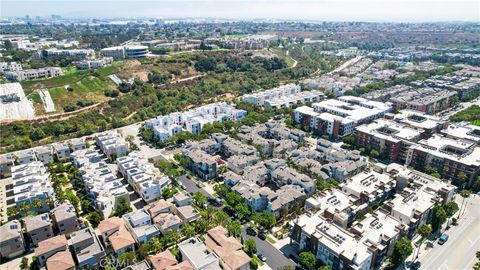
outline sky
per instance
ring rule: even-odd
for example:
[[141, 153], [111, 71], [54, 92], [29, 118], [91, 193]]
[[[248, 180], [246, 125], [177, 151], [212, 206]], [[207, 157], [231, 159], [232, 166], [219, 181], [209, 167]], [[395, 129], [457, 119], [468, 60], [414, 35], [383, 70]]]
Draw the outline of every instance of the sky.
[[480, 0], [136, 0], [49, 0], [0, 0], [0, 17], [29, 16], [48, 16], [55, 14], [67, 17], [121, 17], [184, 18], [253, 19], [304, 20], [339, 21], [362, 21], [413, 22], [448, 21], [469, 21], [480, 22]]

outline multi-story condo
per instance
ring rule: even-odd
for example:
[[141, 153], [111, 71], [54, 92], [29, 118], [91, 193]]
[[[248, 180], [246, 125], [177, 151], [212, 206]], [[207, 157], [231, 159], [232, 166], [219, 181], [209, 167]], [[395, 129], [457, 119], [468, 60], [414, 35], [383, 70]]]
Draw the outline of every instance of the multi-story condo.
[[14, 72], [22, 70], [22, 66], [20, 63], [14, 62], [0, 62], [0, 73], [9, 72]]
[[306, 103], [317, 102], [324, 98], [325, 96], [323, 92], [315, 90], [309, 91], [301, 91], [301, 86], [293, 84], [288, 84], [279, 87], [268, 90], [242, 96], [243, 101], [257, 105], [264, 106], [269, 109], [274, 109], [287, 108], [297, 104]]
[[71, 233], [68, 235], [68, 239], [69, 245], [75, 256], [78, 263], [78, 269], [99, 269], [102, 265], [102, 261], [105, 257], [106, 253], [104, 248], [100, 242], [97, 236], [91, 228], [86, 228]]
[[293, 222], [293, 226], [291, 230], [291, 244], [295, 246], [300, 250], [309, 250], [324, 264], [330, 266], [333, 270], [348, 269], [368, 270], [371, 269], [374, 260], [373, 253], [368, 242], [357, 239], [356, 235], [345, 230], [330, 221], [319, 212], [315, 213], [307, 213], [300, 216]]
[[113, 58], [111, 57], [102, 57], [104, 58], [94, 59], [86, 59], [81, 61], [75, 62], [76, 67], [80, 69], [97, 69], [108, 66], [109, 65], [113, 62]]
[[37, 161], [25, 165], [21, 165], [13, 167], [12, 168], [13, 191], [14, 201], [17, 207], [23, 203], [31, 204], [35, 199], [39, 199], [44, 204], [39, 208], [35, 210], [38, 212], [45, 212], [51, 209], [46, 202], [47, 198], [54, 198], [54, 193], [52, 184], [48, 173], [42, 163]]
[[122, 217], [125, 223], [127, 228], [130, 232], [136, 241], [140, 245], [146, 243], [153, 237], [159, 234], [159, 230], [156, 226], [152, 221], [151, 217], [145, 209], [142, 209], [126, 214]]
[[117, 256], [125, 252], [135, 250], [135, 241], [130, 233], [126, 228], [123, 219], [118, 217], [111, 217], [100, 222], [98, 229], [100, 231], [103, 242], [108, 246], [109, 246], [114, 253]]
[[111, 131], [107, 131], [96, 135], [96, 142], [102, 151], [109, 159], [114, 160], [119, 157], [127, 155], [129, 150], [129, 143], [125, 141], [119, 133]]
[[95, 53], [93, 49], [48, 49], [40, 51], [39, 51], [36, 56], [36, 57], [41, 58], [54, 58], [69, 57], [76, 60], [81, 60], [95, 57]]
[[461, 124], [463, 123], [458, 124], [450, 123], [446, 128], [440, 131], [440, 133], [441, 133], [447, 137], [455, 139], [459, 139], [468, 141], [478, 144], [476, 145], [480, 145], [480, 127], [478, 126], [466, 124]]
[[309, 107], [305, 106], [300, 107], [294, 110], [294, 121], [311, 129], [312, 131], [329, 135], [336, 138], [346, 136], [353, 133], [353, 128], [357, 125], [369, 122], [382, 117], [392, 109], [389, 104], [368, 100], [361, 98], [349, 96], [343, 96], [337, 99], [332, 99], [312, 104], [313, 109]]
[[68, 243], [65, 235], [57, 235], [59, 236], [52, 237], [44, 240], [38, 243], [38, 247], [35, 248], [35, 255], [38, 259], [38, 263], [41, 268], [45, 265], [49, 258], [56, 254], [56, 253], [64, 251], [68, 251]]
[[381, 158], [387, 159], [392, 162], [399, 161], [403, 162], [409, 158], [407, 156], [409, 147], [421, 139], [424, 130], [419, 128], [414, 128], [391, 120], [379, 119], [372, 123], [358, 126], [355, 128], [356, 136], [356, 146], [361, 147], [368, 147], [377, 150]]
[[21, 165], [27, 164], [37, 160], [35, 153], [32, 149], [28, 149], [24, 150], [21, 150], [14, 153], [14, 155], [18, 164]]
[[33, 69], [23, 70], [13, 71], [9, 71], [4, 73], [5, 77], [9, 80], [16, 81], [20, 81], [36, 79], [41, 78], [46, 78], [57, 77], [63, 75], [63, 72], [61, 68], [55, 67], [43, 67], [45, 68]]
[[60, 142], [52, 144], [52, 147], [57, 161], [64, 161], [70, 159], [70, 157], [71, 151], [69, 146], [68, 143], [64, 142]]
[[480, 173], [480, 148], [477, 144], [465, 140], [449, 138], [438, 134], [436, 134], [428, 139], [419, 141], [416, 145], [411, 146], [409, 150], [408, 159], [404, 162], [408, 165], [409, 164], [415, 167], [421, 167], [429, 165], [439, 168], [439, 171], [443, 178], [452, 179], [456, 179], [467, 183], [474, 180]]
[[183, 112], [178, 112], [148, 120], [145, 122], [145, 126], [152, 129], [156, 137], [163, 142], [167, 141], [169, 137], [173, 136], [179, 132], [185, 130], [195, 134], [200, 134], [202, 127], [206, 124], [210, 124], [217, 121], [219, 122], [223, 122], [227, 120], [239, 121], [246, 116], [247, 112], [243, 110], [239, 110], [228, 104], [222, 102], [218, 103], [213, 103]]
[[23, 220], [25, 227], [26, 232], [28, 236], [34, 245], [37, 246], [39, 242], [49, 238], [53, 237], [54, 235], [52, 228], [51, 221], [48, 213], [44, 213], [36, 216], [28, 216]]
[[22, 254], [25, 250], [25, 242], [23, 237], [21, 223], [17, 220], [13, 220], [8, 222], [0, 227], [0, 253], [1, 257], [8, 258], [13, 258], [18, 256]]
[[211, 229], [204, 236], [205, 240], [205, 244], [208, 248], [216, 253], [220, 259], [220, 263], [223, 267], [221, 268], [232, 270], [250, 270], [250, 264], [251, 258], [243, 251], [243, 247], [242, 243], [232, 236], [227, 237], [227, 231], [223, 226], [218, 226]]
[[169, 186], [171, 182], [169, 178], [161, 172], [144, 158], [140, 156], [137, 152], [131, 152], [128, 156], [124, 156], [117, 159], [118, 170], [138, 194], [148, 203], [160, 197], [163, 189]]
[[428, 114], [434, 114], [447, 109], [451, 107], [454, 103], [454, 99], [457, 95], [457, 93], [453, 91], [443, 90], [431, 88], [422, 88], [418, 89], [413, 89], [409, 91], [402, 92], [395, 96], [390, 98], [390, 100], [393, 104], [395, 110], [399, 110], [406, 109], [413, 110], [421, 112]]
[[422, 135], [422, 139], [428, 138], [435, 133], [439, 132], [447, 126], [447, 122], [436, 116], [427, 114], [421, 112], [410, 110], [403, 110], [393, 116], [393, 119], [398, 122], [411, 127], [419, 129], [423, 129], [424, 131]]
[[54, 156], [52, 147], [49, 145], [45, 145], [47, 146], [41, 146], [34, 148], [37, 158], [37, 160], [41, 162], [45, 165], [47, 165], [52, 162], [54, 162]]
[[215, 159], [210, 155], [200, 150], [194, 150], [185, 152], [185, 156], [189, 159], [190, 168], [189, 169], [195, 174], [199, 177], [204, 180], [214, 179], [217, 175], [217, 164]]

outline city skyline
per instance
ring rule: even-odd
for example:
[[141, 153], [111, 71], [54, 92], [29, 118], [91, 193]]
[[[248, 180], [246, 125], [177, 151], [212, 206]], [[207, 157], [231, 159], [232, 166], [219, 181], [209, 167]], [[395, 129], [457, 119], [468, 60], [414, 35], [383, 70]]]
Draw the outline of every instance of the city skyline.
[[[384, 1], [376, 0], [357, 1], [353, 0], [342, 0], [338, 1], [326, 0], [315, 1], [311, 0], [292, 1], [258, 0], [233, 1], [219, 0], [182, 0], [178, 1], [166, 0], [118, 1], [103, 0], [99, 1], [88, 0], [82, 1], [68, 0], [62, 1], [24, 0], [16, 1], [7, 0], [1, 2], [0, 17], [39, 16], [48, 16], [55, 14], [67, 17], [91, 17], [113, 18], [117, 17], [136, 18], [140, 17], [157, 18], [212, 18], [238, 20], [268, 19], [275, 20], [318, 21], [358, 21], [381, 22], [421, 22], [480, 21], [480, 2], [471, 0], [462, 0], [458, 1], [450, 0], [439, 1], [425, 0], [420, 1], [402, 0], [389, 3]], [[111, 9], [114, 2], [115, 10]]]

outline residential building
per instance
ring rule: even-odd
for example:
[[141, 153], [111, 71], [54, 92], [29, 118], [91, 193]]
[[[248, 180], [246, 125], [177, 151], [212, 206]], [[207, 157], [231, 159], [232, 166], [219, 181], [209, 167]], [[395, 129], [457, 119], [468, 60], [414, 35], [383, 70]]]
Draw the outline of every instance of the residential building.
[[480, 148], [477, 144], [465, 140], [449, 138], [438, 134], [436, 134], [428, 139], [419, 141], [417, 144], [410, 147], [409, 159], [405, 160], [405, 164], [415, 167], [422, 167], [430, 165], [439, 168], [439, 171], [443, 178], [457, 179], [470, 182], [474, 180], [480, 173]]
[[119, 133], [112, 131], [107, 131], [96, 135], [96, 142], [102, 151], [109, 159], [114, 160], [119, 157], [127, 155], [129, 150], [129, 143], [125, 141]]
[[196, 175], [203, 180], [215, 179], [218, 173], [217, 170], [217, 164], [215, 159], [210, 155], [200, 150], [191, 150], [193, 151], [188, 151], [184, 154], [186, 158], [188, 158], [190, 166], [190, 170]]
[[345, 230], [330, 221], [322, 215], [321, 211], [314, 213], [306, 213], [297, 218], [293, 223], [290, 235], [292, 244], [300, 250], [306, 250], [310, 251], [324, 264], [330, 266], [333, 270], [346, 269], [358, 269], [367, 270], [372, 269], [373, 257], [372, 251], [369, 244], [356, 238], [356, 235]]
[[374, 149], [378, 151], [380, 159], [386, 159], [392, 162], [398, 161], [403, 162], [410, 158], [407, 156], [409, 153], [409, 148], [422, 138], [423, 129], [410, 127], [404, 124], [389, 120], [383, 119], [379, 119], [374, 122], [356, 127], [355, 129], [356, 135], [356, 146], [361, 147]]
[[16, 62], [0, 62], [0, 73], [9, 72], [9, 71], [14, 72], [19, 71], [23, 69], [21, 64]]
[[324, 98], [325, 96], [323, 92], [315, 90], [309, 91], [301, 91], [300, 85], [288, 84], [272, 89], [242, 96], [243, 101], [257, 105], [264, 106], [269, 109], [274, 109], [287, 108], [297, 104], [306, 103], [317, 102]]
[[70, 159], [70, 157], [71, 151], [69, 146], [68, 143], [64, 142], [61, 142], [57, 143], [51, 144], [57, 161], [65, 161]]
[[53, 269], [54, 270], [74, 270], [76, 266], [74, 260], [70, 251], [60, 251], [49, 257], [46, 262], [46, 269], [49, 270]]
[[108, 66], [109, 65], [113, 62], [113, 58], [111, 57], [102, 57], [104, 58], [94, 59], [87, 59], [80, 61], [75, 62], [75, 66], [76, 65], [78, 69], [97, 69]]
[[41, 146], [34, 148], [37, 158], [37, 160], [41, 162], [45, 165], [47, 165], [50, 163], [54, 162], [54, 157], [52, 147], [49, 145], [45, 146]]
[[125, 223], [122, 218], [116, 217], [111, 217], [100, 222], [98, 228], [101, 234], [103, 240], [106, 245], [110, 247], [113, 252], [117, 256], [125, 252], [135, 250], [135, 240], [125, 226]]
[[8, 153], [6, 154], [4, 154], [0, 155], [0, 178], [4, 178], [12, 176], [11, 175], [11, 170], [14, 165], [15, 159], [13, 155]]
[[283, 166], [277, 168], [271, 172], [271, 178], [274, 183], [280, 187], [288, 184], [301, 186], [307, 194], [312, 193], [315, 189], [315, 181], [306, 175], [302, 174], [291, 168], [287, 166]]
[[1, 257], [10, 259], [18, 256], [24, 253], [25, 249], [25, 242], [22, 233], [22, 228], [20, 222], [17, 220], [12, 220], [1, 226], [0, 227], [0, 253]]
[[205, 234], [205, 244], [209, 249], [213, 251], [217, 254], [221, 261], [220, 262], [224, 269], [237, 270], [250, 270], [250, 263], [251, 259], [243, 250], [243, 245], [236, 238], [231, 236], [227, 238], [227, 231], [223, 226], [218, 226], [211, 229]]
[[30, 163], [37, 160], [36, 157], [35, 152], [31, 149], [27, 149], [25, 150], [21, 150], [14, 153], [16, 160], [19, 165], [22, 165]]
[[56, 231], [60, 234], [68, 234], [73, 232], [77, 230], [79, 225], [78, 226], [77, 214], [74, 207], [68, 203], [63, 203], [52, 210], [51, 213], [53, 224]]
[[195, 270], [221, 270], [218, 257], [215, 253], [209, 251], [206, 245], [197, 238], [190, 238], [178, 244], [178, 247], [182, 256], [183, 260], [188, 261]]
[[447, 126], [447, 122], [436, 116], [427, 114], [412, 110], [402, 110], [394, 115], [393, 119], [396, 121], [409, 126], [413, 128], [425, 130], [422, 135], [422, 139], [426, 139], [433, 135], [434, 133], [438, 133], [442, 130]]
[[78, 269], [98, 269], [103, 267], [102, 261], [106, 255], [105, 250], [94, 232], [91, 228], [86, 228], [69, 234], [68, 238], [69, 245], [73, 252], [78, 263]]
[[67, 251], [68, 247], [68, 243], [66, 238], [65, 235], [57, 235], [59, 236], [52, 237], [44, 240], [38, 243], [38, 247], [35, 248], [35, 255], [38, 259], [38, 263], [40, 267], [44, 266], [48, 259], [52, 256], [58, 252]]
[[38, 52], [37, 57], [42, 58], [58, 58], [67, 57], [72, 58], [76, 60], [89, 59], [94, 57], [95, 53], [93, 49], [57, 49], [53, 48], [55, 49], [49, 49], [43, 50]]
[[13, 71], [8, 71], [4, 73], [5, 78], [9, 80], [16, 81], [20, 81], [37, 79], [42, 78], [49, 78], [61, 76], [63, 75], [63, 72], [61, 68], [57, 67], [42, 67], [44, 68]]
[[41, 162], [37, 161], [26, 164], [12, 167], [13, 193], [14, 201], [17, 207], [23, 203], [31, 204], [34, 200], [38, 199], [42, 202], [42, 206], [36, 209], [37, 212], [41, 213], [49, 211], [50, 207], [47, 203], [47, 198], [54, 198], [54, 191], [49, 175]]
[[453, 91], [444, 90], [432, 88], [421, 88], [417, 89], [411, 89], [408, 91], [402, 92], [395, 96], [390, 98], [390, 102], [391, 101], [395, 110], [399, 110], [406, 109], [413, 110], [421, 112], [428, 114], [434, 114], [447, 109], [453, 106], [455, 98], [453, 98], [457, 96], [457, 93]]
[[122, 217], [125, 223], [127, 228], [130, 232], [136, 241], [140, 245], [146, 243], [153, 237], [159, 234], [159, 230], [156, 226], [152, 221], [151, 217], [145, 209], [142, 209], [126, 214]]
[[440, 133], [447, 137], [454, 139], [457, 139], [469, 141], [478, 144], [476, 145], [480, 145], [480, 127], [478, 126], [466, 124], [458, 124], [450, 123], [446, 128], [440, 131]]
[[25, 228], [26, 233], [34, 245], [37, 246], [39, 242], [49, 238], [53, 237], [54, 235], [50, 218], [48, 213], [44, 213], [36, 216], [29, 216], [25, 217], [23, 221]]
[[149, 255], [148, 259], [155, 270], [166, 270], [167, 267], [173, 266], [177, 264], [178, 262], [176, 258], [168, 249], [164, 251], [154, 255]]
[[69, 142], [68, 142], [71, 147], [73, 151], [83, 150], [87, 148], [86, 145], [85, 139], [83, 138], [76, 138], [69, 140]]
[[252, 166], [257, 163], [260, 159], [260, 157], [255, 155], [246, 156], [242, 155], [240, 156], [232, 156], [227, 159], [227, 167], [232, 171], [238, 174], [243, 174], [245, 169]]

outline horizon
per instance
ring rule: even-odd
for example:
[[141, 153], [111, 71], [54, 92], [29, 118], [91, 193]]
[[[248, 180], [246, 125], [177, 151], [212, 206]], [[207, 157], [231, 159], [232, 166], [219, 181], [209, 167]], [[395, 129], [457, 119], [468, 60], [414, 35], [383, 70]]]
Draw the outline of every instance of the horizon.
[[[390, 4], [380, 0], [366, 0], [362, 1], [350, 0], [321, 0], [317, 1], [309, 0], [292, 1], [288, 0], [236, 0], [232, 1], [224, 0], [160, 0], [122, 1], [104, 0], [99, 1], [91, 0], [53, 0], [48, 1], [40, 0], [3, 0], [0, 4], [0, 17], [23, 17], [27, 15], [32, 16], [48, 17], [53, 14], [68, 18], [93, 18], [112, 19], [116, 18], [131, 19], [145, 18], [150, 19], [202, 19], [244, 21], [270, 20], [277, 21], [318, 22], [346, 22], [427, 23], [480, 22], [480, 1], [468, 0], [445, 0], [440, 2], [431, 0], [400, 0]], [[112, 11], [112, 4], [116, 6]]]

